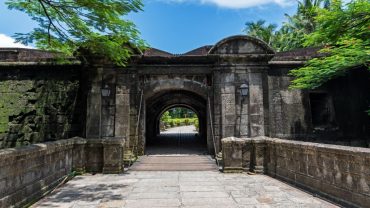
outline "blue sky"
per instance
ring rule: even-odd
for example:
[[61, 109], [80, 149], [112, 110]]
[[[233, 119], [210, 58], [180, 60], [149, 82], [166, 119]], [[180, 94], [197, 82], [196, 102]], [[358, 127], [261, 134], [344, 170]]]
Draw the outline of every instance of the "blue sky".
[[[135, 22], [142, 34], [142, 38], [147, 41], [150, 46], [173, 53], [183, 53], [204, 45], [214, 44], [227, 36], [241, 34], [246, 22], [260, 19], [264, 19], [268, 22], [279, 24], [284, 20], [284, 13], [293, 14], [296, 8], [296, 4], [294, 0], [144, 0], [144, 11], [136, 14], [130, 14], [128, 18]], [[0, 6], [0, 47], [9, 46], [11, 41], [10, 36], [17, 32], [28, 32], [36, 25], [27, 16], [20, 12], [8, 10], [2, 0]]]

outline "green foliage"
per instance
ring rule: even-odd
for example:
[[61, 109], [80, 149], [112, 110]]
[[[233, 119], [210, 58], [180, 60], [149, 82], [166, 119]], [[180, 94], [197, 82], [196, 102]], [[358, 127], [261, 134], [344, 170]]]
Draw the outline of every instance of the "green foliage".
[[174, 127], [175, 125], [174, 120], [170, 120], [169, 122], [168, 120], [170, 127]]
[[325, 54], [325, 56], [310, 60], [304, 67], [291, 71], [291, 74], [297, 78], [292, 82], [292, 88], [309, 89], [313, 89], [318, 87], [329, 80], [345, 74], [350, 69], [357, 66], [366, 66], [369, 70], [370, 50], [370, 32], [369, 28], [370, 22], [370, 2], [366, 0], [355, 0], [344, 6], [341, 1], [334, 1], [330, 9], [318, 9], [318, 16], [316, 17], [317, 29], [312, 33], [307, 35], [305, 43], [308, 46], [318, 46], [322, 45], [326, 46], [320, 52]]
[[275, 34], [274, 31], [276, 30], [277, 26], [278, 25], [272, 24], [267, 24], [269, 25], [265, 26], [265, 20], [259, 20], [256, 22], [247, 22], [244, 31], [247, 35], [258, 38], [270, 45], [274, 42], [274, 38]]
[[181, 126], [182, 123], [180, 119], [175, 119], [176, 126]]
[[287, 21], [285, 21], [280, 29], [277, 29], [276, 24], [269, 24], [265, 26], [265, 20], [259, 20], [255, 23], [251, 22], [246, 23], [246, 27], [245, 31], [247, 35], [258, 38], [264, 41], [270, 45], [278, 51], [285, 51], [293, 49], [300, 48], [304, 47], [304, 39], [305, 35], [312, 33], [316, 27], [315, 18], [317, 14], [316, 8], [326, 8], [330, 6], [329, 0], [302, 0], [298, 2], [297, 13], [292, 16], [285, 14]]
[[199, 131], [199, 121], [197, 119], [194, 123], [194, 127], [195, 126], [197, 131]]
[[186, 108], [180, 107], [176, 107], [174, 108], [173, 108], [168, 111], [171, 117], [174, 118], [186, 118], [197, 117], [195, 113], [191, 110]]
[[127, 0], [123, 1], [119, 0], [80, 0], [76, 1], [62, 0], [57, 0], [53, 1], [47, 0], [6, 0], [9, 9], [14, 9], [22, 11], [29, 15], [34, 21], [38, 22], [38, 27], [25, 34], [17, 33], [15, 36], [16, 40], [24, 44], [35, 43], [38, 48], [53, 51], [60, 52], [66, 56], [82, 56], [85, 54], [80, 52], [88, 51], [93, 54], [106, 57], [118, 65], [124, 65], [127, 60], [133, 52], [133, 48], [137, 48], [141, 49], [145, 46], [144, 42], [140, 39], [139, 34], [134, 24], [130, 21], [121, 18], [131, 12], [139, 12], [143, 6], [140, 0]]
[[305, 36], [315, 31], [317, 26], [315, 19], [317, 15], [317, 9], [322, 8], [326, 8], [330, 7], [330, 0], [302, 0], [298, 2], [297, 13], [291, 16], [287, 14], [285, 14], [287, 21], [283, 23], [282, 27], [276, 34], [276, 41], [273, 46], [274, 46], [280, 51], [284, 51], [299, 48], [303, 48], [304, 46]]
[[160, 119], [164, 126], [175, 127], [175, 126], [194, 125], [199, 124], [198, 118], [196, 114], [192, 111], [186, 108], [174, 108], [165, 112]]
[[162, 117], [160, 118], [162, 122], [166, 122], [172, 118], [170, 115], [169, 111], [165, 111], [167, 112], [163, 113]]
[[[279, 30], [271, 31], [272, 26], [264, 26], [265, 21], [259, 21], [256, 23], [247, 23], [254, 26], [246, 29], [247, 34], [260, 38], [264, 40], [268, 43], [267, 39], [263, 39], [260, 34], [269, 34], [269, 40], [272, 40], [271, 45], [279, 51], [284, 51], [298, 48], [315, 46], [324, 48], [320, 52], [323, 56], [309, 60], [304, 67], [294, 70], [289, 73], [296, 78], [292, 82], [291, 88], [306, 89], [313, 89], [320, 86], [329, 80], [345, 74], [350, 69], [357, 67], [366, 67], [370, 70], [369, 62], [370, 58], [370, 2], [367, 0], [354, 0], [344, 5], [341, 0], [302, 0], [298, 2], [297, 13], [291, 16], [286, 15], [287, 20]], [[366, 112], [370, 115], [370, 110]]]

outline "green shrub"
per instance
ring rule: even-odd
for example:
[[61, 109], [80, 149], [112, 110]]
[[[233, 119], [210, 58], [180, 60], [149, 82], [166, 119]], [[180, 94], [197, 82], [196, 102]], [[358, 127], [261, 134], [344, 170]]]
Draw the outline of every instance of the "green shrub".
[[169, 122], [170, 127], [174, 127], [175, 126], [175, 122], [171, 119]]
[[175, 120], [176, 126], [181, 126], [181, 120], [180, 119], [177, 119]]
[[[163, 119], [164, 120], [165, 126], [173, 127], [177, 126], [192, 125], [196, 125], [196, 123], [199, 123], [198, 118], [165, 118], [167, 119]], [[162, 120], [162, 118], [160, 119]]]
[[164, 122], [168, 122], [171, 118], [171, 117], [168, 111], [166, 111], [166, 112], [162, 114], [162, 116], [160, 120]]
[[194, 125], [197, 131], [199, 131], [199, 122], [197, 118], [194, 123]]

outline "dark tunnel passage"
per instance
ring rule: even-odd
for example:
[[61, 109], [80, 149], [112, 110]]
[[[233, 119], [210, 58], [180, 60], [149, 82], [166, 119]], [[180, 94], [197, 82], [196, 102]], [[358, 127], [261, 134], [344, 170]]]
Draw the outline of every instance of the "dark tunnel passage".
[[[146, 149], [145, 154], [208, 154], [207, 147], [207, 118], [206, 99], [194, 93], [186, 91], [168, 91], [159, 93], [150, 98], [146, 102]], [[160, 129], [161, 125], [161, 116], [167, 111], [174, 108], [179, 108], [179, 107], [188, 109], [195, 113], [199, 122], [199, 131], [195, 132], [191, 132], [187, 131], [186, 133], [178, 132], [161, 133]]]

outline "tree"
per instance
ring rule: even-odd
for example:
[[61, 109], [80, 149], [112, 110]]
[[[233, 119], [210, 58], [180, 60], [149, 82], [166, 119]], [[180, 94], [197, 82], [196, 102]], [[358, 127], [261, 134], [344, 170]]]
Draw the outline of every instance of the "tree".
[[278, 51], [285, 51], [298, 48], [304, 48], [304, 39], [305, 35], [312, 33], [316, 27], [315, 18], [317, 14], [316, 8], [326, 8], [330, 6], [330, 0], [302, 0], [298, 1], [298, 5], [296, 14], [292, 15], [284, 14], [288, 21], [283, 22], [282, 26], [278, 31], [276, 25], [272, 24], [265, 26], [265, 20], [259, 20], [256, 22], [247, 22], [245, 32], [250, 36], [259, 38], [263, 40], [274, 48]]
[[260, 39], [270, 45], [270, 44], [274, 42], [275, 31], [277, 27], [277, 25], [273, 24], [267, 24], [269, 25], [265, 26], [265, 20], [259, 20], [256, 22], [248, 22], [244, 25], [246, 25], [246, 27], [243, 31], [247, 33], [246, 34]]
[[140, 0], [51, 0], [6, 0], [9, 9], [14, 9], [22, 11], [26, 13], [34, 20], [38, 23], [38, 27], [25, 34], [18, 33], [14, 36], [18, 42], [25, 44], [35, 43], [37, 48], [59, 52], [68, 56], [74, 56], [84, 55], [77, 51], [88, 51], [93, 54], [102, 55], [108, 58], [119, 65], [124, 65], [132, 52], [132, 48], [140, 48], [144, 46], [144, 42], [139, 38], [139, 33], [134, 24], [130, 21], [122, 19], [122, 16], [126, 15], [130, 12], [139, 12], [143, 6]]
[[163, 114], [160, 119], [162, 122], [168, 122], [172, 117], [171, 118], [170, 113], [171, 112], [167, 111], [164, 113]]
[[299, 48], [305, 47], [304, 40], [305, 40], [305, 36], [315, 31], [316, 27], [315, 17], [317, 16], [317, 8], [328, 8], [330, 5], [330, 0], [303, 0], [298, 2], [297, 13], [291, 16], [287, 14], [285, 14], [287, 21], [283, 23], [282, 27], [277, 33], [276, 44], [280, 51], [284, 51]]
[[306, 37], [305, 46], [320, 46], [324, 47], [319, 53], [325, 53], [325, 57], [315, 58], [309, 61], [304, 67], [291, 71], [291, 75], [296, 76], [292, 83], [292, 88], [307, 89], [313, 89], [334, 78], [345, 74], [350, 69], [360, 66], [364, 66], [370, 69], [369, 65], [370, 59], [370, 2], [366, 0], [354, 0], [344, 6], [340, 0], [335, 0], [329, 9], [317, 9], [318, 15], [315, 19], [318, 26], [315, 31]]

